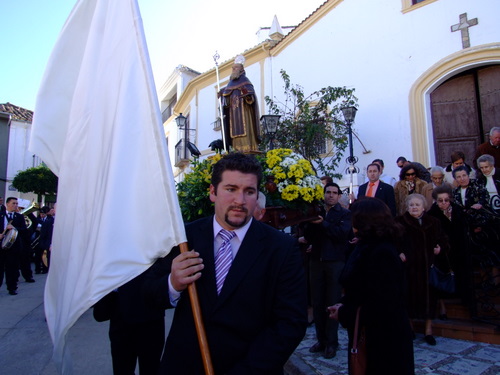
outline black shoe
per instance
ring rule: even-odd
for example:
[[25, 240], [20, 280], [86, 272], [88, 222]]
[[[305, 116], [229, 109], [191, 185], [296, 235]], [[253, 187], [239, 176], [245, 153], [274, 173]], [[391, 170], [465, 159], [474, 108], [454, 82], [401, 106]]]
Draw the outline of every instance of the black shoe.
[[33, 283], [36, 281], [32, 278], [28, 279], [26, 279], [26, 282], [29, 283]]
[[332, 345], [327, 345], [323, 356], [326, 359], [330, 359], [335, 357], [336, 355], [337, 347]]
[[310, 346], [309, 352], [314, 353], [322, 352], [325, 348], [325, 347], [326, 346], [319, 342], [318, 342], [311, 347]]
[[428, 345], [434, 346], [436, 345], [436, 341], [434, 337], [431, 335], [426, 335], [424, 338], [424, 339]]
[[18, 293], [14, 290], [9, 290], [9, 294], [12, 295], [17, 295]]
[[449, 320], [448, 319], [446, 312], [445, 314], [440, 314], [438, 318], [441, 320], [445, 321]]

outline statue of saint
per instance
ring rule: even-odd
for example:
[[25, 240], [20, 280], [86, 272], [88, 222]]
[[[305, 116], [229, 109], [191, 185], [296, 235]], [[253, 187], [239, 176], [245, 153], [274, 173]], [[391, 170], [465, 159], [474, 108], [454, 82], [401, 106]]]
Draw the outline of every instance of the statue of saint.
[[247, 77], [243, 66], [245, 61], [244, 57], [240, 55], [236, 57], [229, 83], [218, 95], [221, 96], [224, 115], [224, 134], [226, 146], [232, 146], [233, 149], [245, 153], [259, 153], [258, 146], [260, 142], [260, 127], [259, 112], [256, 95], [253, 85]]

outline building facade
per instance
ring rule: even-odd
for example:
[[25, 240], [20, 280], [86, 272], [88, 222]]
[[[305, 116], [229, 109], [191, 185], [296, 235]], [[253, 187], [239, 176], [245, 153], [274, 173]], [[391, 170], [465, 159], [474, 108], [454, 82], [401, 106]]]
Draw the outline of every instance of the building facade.
[[18, 191], [12, 186], [12, 182], [17, 173], [31, 167], [35, 167], [41, 164], [41, 159], [29, 152], [28, 147], [30, 138], [33, 115], [33, 111], [22, 108], [9, 103], [0, 104], [0, 196], [7, 197], [14, 196], [14, 197], [26, 199], [31, 201], [37, 198], [35, 194], [29, 193], [22, 193]]
[[[400, 174], [395, 162], [399, 155], [421, 163], [428, 167], [447, 164], [452, 151], [462, 151], [471, 159], [476, 147], [486, 139], [489, 128], [500, 125], [500, 29], [496, 17], [500, 12], [500, 3], [496, 0], [480, 0], [472, 2], [467, 0], [393, 0], [381, 2], [366, 0], [328, 0], [285, 36], [274, 36], [242, 52], [246, 59], [245, 69], [259, 96], [260, 114], [268, 113], [264, 98], [268, 96], [279, 99], [283, 91], [280, 70], [285, 70], [293, 83], [302, 85], [306, 93], [328, 86], [343, 86], [354, 89], [360, 106], [353, 127], [361, 142], [354, 140], [354, 153], [359, 159], [358, 166], [361, 170], [375, 158], [384, 159], [387, 173], [394, 176]], [[216, 125], [219, 115], [217, 101], [217, 72], [213, 69], [197, 76], [191, 76], [177, 97], [172, 116], [164, 121], [171, 150], [180, 138], [173, 140], [174, 119], [180, 112], [188, 118], [192, 139], [203, 155], [210, 154], [209, 142], [222, 136]], [[220, 88], [227, 85], [233, 60], [221, 63], [219, 67]], [[176, 173], [181, 175], [186, 166], [178, 163]], [[161, 92], [162, 110], [168, 99]], [[345, 163], [339, 167], [341, 173], [348, 167]]]

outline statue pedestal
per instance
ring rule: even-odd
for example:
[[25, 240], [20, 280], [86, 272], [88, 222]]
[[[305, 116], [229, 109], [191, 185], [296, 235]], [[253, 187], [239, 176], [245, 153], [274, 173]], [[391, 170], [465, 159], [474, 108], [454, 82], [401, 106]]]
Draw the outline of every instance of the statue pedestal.
[[311, 221], [317, 219], [320, 212], [319, 206], [309, 205], [305, 211], [301, 210], [291, 209], [279, 206], [277, 207], [266, 207], [266, 211], [264, 217], [260, 221], [270, 225], [277, 229], [283, 229], [290, 226], [298, 224], [305, 221]]

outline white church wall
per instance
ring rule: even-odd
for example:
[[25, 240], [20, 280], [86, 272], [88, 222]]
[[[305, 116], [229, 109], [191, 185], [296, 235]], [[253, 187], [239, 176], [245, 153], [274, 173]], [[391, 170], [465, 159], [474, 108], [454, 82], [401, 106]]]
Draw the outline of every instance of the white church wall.
[[[401, 2], [374, 2], [369, 0], [343, 1], [324, 17], [272, 59], [272, 91], [278, 98], [282, 90], [282, 81], [279, 76], [280, 69], [285, 69], [293, 82], [302, 85], [307, 93], [328, 85], [355, 88], [355, 94], [359, 100], [359, 108], [354, 126], [362, 141], [372, 152], [365, 155], [359, 142], [354, 141], [354, 153], [359, 159], [357, 166], [361, 169], [375, 158], [382, 158], [386, 164], [386, 173], [397, 177], [399, 170], [395, 164], [396, 157], [403, 155], [411, 160], [413, 156], [409, 110], [409, 92], [412, 85], [426, 70], [449, 55], [462, 50], [462, 40], [460, 32], [451, 32], [451, 26], [458, 23], [460, 14], [467, 12], [468, 19], [478, 18], [479, 25], [469, 28], [471, 45], [475, 46], [499, 41], [499, 32], [494, 16], [500, 14], [500, 2], [493, 0], [471, 2], [466, 0], [439, 0], [405, 14], [401, 13]], [[347, 166], [341, 164], [342, 171]], [[266, 91], [271, 91], [266, 85]]]

